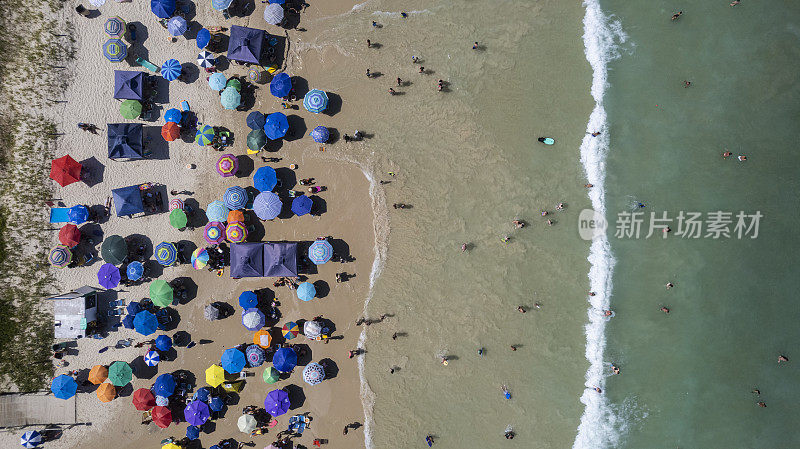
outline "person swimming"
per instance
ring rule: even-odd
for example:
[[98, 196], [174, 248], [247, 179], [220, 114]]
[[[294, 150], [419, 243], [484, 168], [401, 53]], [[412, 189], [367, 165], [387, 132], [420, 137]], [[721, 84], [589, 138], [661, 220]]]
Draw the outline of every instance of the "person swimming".
[[484, 353], [484, 348], [479, 348], [478, 351], [478, 355], [481, 357], [483, 357]]

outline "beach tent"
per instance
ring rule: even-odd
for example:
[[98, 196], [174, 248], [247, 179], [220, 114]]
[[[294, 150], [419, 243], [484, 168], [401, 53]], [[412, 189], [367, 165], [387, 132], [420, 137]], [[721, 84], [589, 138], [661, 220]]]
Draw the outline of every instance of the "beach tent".
[[288, 120], [285, 114], [278, 112], [274, 112], [266, 116], [266, 121], [264, 128], [267, 138], [274, 140], [282, 138], [285, 136], [289, 128]]
[[176, 8], [176, 0], [151, 0], [151, 10], [158, 18], [165, 19], [172, 17], [175, 12]]
[[75, 182], [80, 181], [81, 175], [82, 165], [76, 161], [69, 155], [66, 155], [52, 161], [51, 166], [50, 178], [54, 180], [63, 187]]
[[273, 365], [278, 371], [283, 372], [289, 372], [293, 370], [297, 364], [297, 354], [293, 349], [289, 348], [279, 348], [275, 353], [273, 357]]
[[258, 64], [260, 59], [265, 36], [265, 32], [263, 30], [240, 26], [236, 25], [232, 25], [230, 29], [230, 35], [227, 55], [227, 59], [247, 63]]
[[129, 216], [135, 214], [144, 212], [144, 208], [140, 191], [139, 186], [131, 186], [127, 187], [112, 189], [113, 202], [118, 216]]
[[291, 77], [286, 73], [279, 73], [272, 79], [269, 85], [270, 93], [274, 96], [280, 98], [286, 97], [290, 93], [292, 86]]
[[262, 220], [271, 220], [277, 217], [282, 210], [283, 205], [277, 194], [269, 191], [265, 191], [258, 194], [254, 200], [253, 205], [253, 210], [258, 218]]
[[143, 100], [143, 90], [144, 72], [115, 70], [114, 75], [114, 99], [122, 99]]
[[68, 209], [67, 214], [68, 221], [75, 224], [81, 224], [88, 221], [89, 213], [89, 209], [84, 205], [76, 205]]
[[125, 158], [132, 159], [141, 159], [144, 157], [143, 136], [143, 125], [139, 123], [117, 123], [115, 124], [108, 124], [108, 157], [111, 159]]
[[263, 258], [264, 276], [269, 277], [297, 277], [297, 244], [289, 242], [281, 242], [279, 243], [264, 243]]
[[117, 235], [106, 236], [101, 245], [101, 257], [107, 262], [116, 265], [121, 264], [127, 258], [128, 252], [127, 244], [123, 238]]
[[230, 251], [231, 277], [235, 278], [250, 277], [262, 277], [264, 274], [264, 244], [253, 242], [251, 243], [243, 243], [231, 244]]
[[148, 410], [152, 408], [156, 405], [155, 401], [155, 397], [151, 390], [145, 388], [141, 388], [134, 391], [133, 395], [132, 402], [134, 406], [137, 410], [144, 411]]

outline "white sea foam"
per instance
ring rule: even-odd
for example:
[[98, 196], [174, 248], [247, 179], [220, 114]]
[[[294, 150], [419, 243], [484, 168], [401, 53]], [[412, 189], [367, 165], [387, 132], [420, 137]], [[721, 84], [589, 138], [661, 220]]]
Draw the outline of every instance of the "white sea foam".
[[[609, 309], [612, 286], [612, 271], [615, 263], [607, 236], [603, 235], [592, 241], [588, 259], [591, 265], [589, 273], [590, 289], [596, 295], [589, 297], [588, 321], [585, 327], [586, 341], [585, 355], [590, 364], [585, 376], [587, 388], [580, 399], [585, 408], [572, 449], [595, 449], [616, 446], [625, 430], [625, 422], [616, 415], [604, 395], [596, 392], [593, 387], [605, 388], [605, 372], [603, 358], [606, 344], [605, 327], [607, 321], [601, 311]], [[605, 182], [605, 160], [609, 145], [606, 111], [603, 106], [603, 98], [607, 85], [608, 63], [619, 56], [618, 45], [626, 41], [626, 37], [621, 28], [621, 23], [604, 15], [597, 0], [585, 0], [584, 35], [585, 55], [593, 70], [591, 94], [596, 103], [587, 123], [587, 133], [602, 132], [596, 138], [588, 134], [583, 139], [580, 150], [581, 159], [588, 182], [595, 186], [588, 192], [593, 209], [601, 214], [606, 215], [604, 180]]]

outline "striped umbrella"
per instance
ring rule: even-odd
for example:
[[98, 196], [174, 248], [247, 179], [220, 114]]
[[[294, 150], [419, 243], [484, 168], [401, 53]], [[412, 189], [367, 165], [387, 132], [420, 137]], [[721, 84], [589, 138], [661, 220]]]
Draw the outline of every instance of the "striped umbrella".
[[155, 251], [155, 258], [157, 262], [164, 266], [171, 266], [176, 262], [177, 258], [177, 249], [173, 243], [167, 242], [161, 242], [156, 246]]
[[134, 261], [127, 265], [126, 273], [129, 280], [133, 281], [137, 281], [143, 277], [144, 271], [144, 267], [142, 263], [137, 261]]
[[223, 177], [229, 177], [235, 175], [238, 169], [238, 159], [234, 155], [230, 154], [223, 154], [218, 160], [216, 165], [216, 169], [219, 174]]
[[211, 75], [208, 80], [209, 85], [213, 90], [220, 91], [226, 88], [227, 82], [226, 77], [222, 73], [216, 72]]
[[230, 110], [236, 109], [240, 105], [241, 101], [241, 96], [240, 92], [233, 87], [230, 86], [225, 88], [222, 92], [220, 99], [223, 108]]
[[191, 263], [194, 269], [199, 270], [207, 266], [209, 259], [209, 254], [205, 248], [197, 248], [192, 254], [191, 259]]
[[211, 126], [207, 125], [203, 125], [196, 133], [195, 142], [200, 146], [205, 146], [211, 144], [215, 136], [214, 130]]
[[257, 217], [262, 220], [271, 220], [277, 217], [281, 212], [283, 205], [278, 195], [272, 192], [261, 192], [255, 197], [253, 205], [253, 209]]
[[169, 142], [174, 141], [180, 137], [181, 129], [176, 122], [169, 121], [162, 126], [161, 134], [164, 139]]
[[233, 0], [212, 0], [212, 6], [215, 10], [222, 11], [228, 8], [232, 4]]
[[126, 22], [116, 15], [106, 20], [104, 27], [105, 32], [111, 37], [120, 37], [124, 34], [126, 27]]
[[128, 99], [123, 101], [120, 105], [120, 112], [123, 117], [124, 118], [132, 120], [137, 118], [141, 115], [142, 109], [142, 104], [138, 100]]
[[206, 224], [204, 228], [204, 237], [206, 241], [210, 244], [218, 244], [224, 240], [225, 236], [225, 227], [222, 222], [217, 222], [213, 221]]
[[149, 351], [144, 355], [144, 360], [147, 366], [157, 366], [160, 361], [160, 356], [158, 352], [156, 351]]
[[318, 143], [325, 143], [329, 140], [330, 134], [328, 128], [321, 126], [317, 126], [312, 130], [311, 135], [314, 141]]
[[253, 176], [253, 184], [255, 188], [261, 192], [272, 191], [277, 184], [277, 173], [274, 168], [267, 166], [258, 168]]
[[164, 117], [165, 122], [173, 122], [177, 124], [182, 121], [182, 113], [179, 109], [175, 108], [170, 108], [165, 112]]
[[323, 111], [327, 107], [328, 99], [327, 95], [324, 91], [317, 89], [311, 89], [305, 96], [303, 102], [304, 108], [310, 112], [315, 113], [319, 113]]
[[186, 227], [188, 223], [188, 217], [183, 209], [175, 209], [170, 212], [169, 217], [169, 221], [171, 226], [176, 229], [182, 229]]
[[302, 282], [297, 288], [296, 292], [299, 299], [303, 301], [311, 301], [316, 295], [316, 288], [312, 283], [308, 282]]
[[207, 51], [203, 51], [198, 54], [197, 61], [199, 66], [206, 68], [214, 66], [216, 64], [216, 60], [213, 55], [213, 54]]
[[264, 350], [260, 346], [256, 345], [250, 345], [246, 350], [246, 355], [248, 363], [252, 367], [256, 367], [261, 365], [264, 363], [266, 354]]
[[20, 439], [20, 443], [23, 447], [28, 448], [34, 448], [42, 444], [42, 438], [41, 434], [37, 431], [33, 430], [34, 431], [28, 431], [23, 434]]
[[169, 207], [170, 211], [177, 209], [181, 209], [181, 211], [184, 207], [184, 203], [181, 199], [177, 198], [173, 198], [169, 203]]
[[207, 219], [211, 222], [222, 222], [226, 221], [229, 210], [223, 202], [218, 200], [210, 202], [206, 210]]
[[319, 265], [323, 264], [329, 261], [332, 257], [333, 253], [333, 249], [330, 243], [326, 240], [317, 240], [308, 248], [308, 257], [314, 264]]
[[242, 187], [238, 186], [234, 186], [227, 188], [224, 194], [223, 199], [225, 206], [231, 210], [241, 209], [245, 207], [248, 201], [248, 196], [246, 191]]
[[162, 64], [161, 71], [162, 77], [167, 80], [170, 81], [176, 80], [181, 74], [182, 70], [181, 65], [179, 61], [175, 59], [169, 59]]
[[248, 79], [256, 83], [260, 83], [262, 78], [262, 71], [256, 68], [250, 68], [248, 72]]
[[325, 377], [325, 372], [323, 367], [319, 363], [312, 362], [307, 365], [303, 370], [303, 378], [305, 382], [311, 385], [315, 385], [320, 383]]
[[296, 337], [299, 333], [299, 328], [296, 322], [290, 321], [283, 326], [282, 331], [282, 335], [286, 340], [290, 340]]
[[152, 303], [157, 306], [162, 308], [171, 305], [174, 299], [174, 292], [172, 287], [165, 280], [157, 279], [150, 284], [149, 290]]
[[104, 43], [102, 47], [104, 56], [111, 62], [120, 62], [126, 58], [127, 54], [127, 47], [123, 41], [117, 38], [113, 38], [108, 40]]
[[226, 229], [226, 239], [232, 243], [241, 243], [245, 241], [247, 237], [247, 230], [245, 226], [241, 222], [229, 223]]
[[58, 245], [52, 249], [49, 254], [49, 261], [51, 265], [61, 268], [66, 267], [72, 260], [72, 254], [71, 250], [67, 247], [63, 245]]
[[169, 33], [173, 36], [178, 36], [182, 35], [187, 31], [188, 27], [187, 21], [183, 17], [179, 16], [175, 16], [170, 18], [167, 24], [167, 29]]
[[71, 248], [77, 246], [80, 242], [81, 236], [81, 232], [75, 224], [68, 224], [59, 229], [59, 242], [64, 245]]

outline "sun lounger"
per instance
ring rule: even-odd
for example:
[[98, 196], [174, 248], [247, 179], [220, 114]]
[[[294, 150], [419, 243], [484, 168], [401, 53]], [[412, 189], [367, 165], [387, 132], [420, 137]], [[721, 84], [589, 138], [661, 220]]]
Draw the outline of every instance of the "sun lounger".
[[63, 207], [55, 207], [50, 209], [50, 223], [64, 223], [69, 221], [68, 214], [69, 208]]
[[140, 57], [137, 57], [135, 61], [135, 62], [141, 66], [146, 68], [155, 73], [159, 73], [159, 67], [158, 67], [145, 59]]

